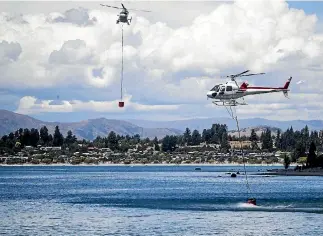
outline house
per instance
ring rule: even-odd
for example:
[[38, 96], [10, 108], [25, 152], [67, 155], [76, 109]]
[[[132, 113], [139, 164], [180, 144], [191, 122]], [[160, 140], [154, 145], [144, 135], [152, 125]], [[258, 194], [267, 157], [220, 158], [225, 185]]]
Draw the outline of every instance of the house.
[[240, 145], [240, 141], [229, 141], [229, 143], [231, 147], [231, 149], [240, 149], [242, 144], [243, 149], [244, 148], [251, 148], [251, 146], [252, 142], [250, 141], [241, 141], [241, 143]]

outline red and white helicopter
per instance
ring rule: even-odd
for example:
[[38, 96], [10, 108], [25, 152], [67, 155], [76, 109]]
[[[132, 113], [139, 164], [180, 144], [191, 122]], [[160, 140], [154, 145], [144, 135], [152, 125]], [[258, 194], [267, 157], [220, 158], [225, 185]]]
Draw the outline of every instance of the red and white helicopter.
[[249, 86], [247, 82], [243, 82], [240, 87], [237, 83], [235, 79], [237, 77], [257, 75], [266, 73], [250, 74], [244, 74], [250, 71], [248, 70], [238, 74], [226, 76], [232, 79], [224, 84], [219, 84], [214, 86], [207, 94], [207, 98], [214, 99], [213, 103], [219, 106], [227, 106], [248, 105], [244, 102], [241, 103], [236, 100], [248, 95], [253, 95], [278, 92], [283, 92], [288, 99], [288, 91], [290, 91], [288, 88], [291, 81], [292, 77], [289, 78], [283, 87], [261, 87]]

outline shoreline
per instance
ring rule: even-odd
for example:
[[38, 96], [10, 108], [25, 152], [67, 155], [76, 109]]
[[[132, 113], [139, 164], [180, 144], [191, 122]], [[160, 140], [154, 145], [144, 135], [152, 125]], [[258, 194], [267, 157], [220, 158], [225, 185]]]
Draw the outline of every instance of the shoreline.
[[323, 176], [323, 169], [322, 171], [310, 172], [300, 172], [296, 171], [278, 172], [270, 172], [262, 173], [258, 173], [255, 175], [259, 175], [274, 176]]
[[[244, 164], [234, 163], [201, 163], [181, 164], [172, 164], [168, 163], [162, 164], [164, 163], [152, 164], [154, 163], [146, 164], [137, 164], [139, 163], [134, 164], [130, 164], [116, 163], [117, 164], [112, 163], [108, 163], [88, 164], [83, 163], [81, 164], [59, 163], [47, 164], [33, 164], [27, 163], [29, 164], [0, 164], [0, 167], [11, 166], [9, 167], [20, 166], [18, 167], [25, 166], [129, 166], [127, 167], [136, 166], [197, 166], [195, 167], [202, 166], [238, 166], [243, 168]], [[283, 167], [283, 164], [277, 163], [273, 163], [275, 164], [245, 164], [246, 165], [244, 166], [253, 167], [259, 166], [264, 167]], [[294, 165], [289, 165], [292, 166]]]

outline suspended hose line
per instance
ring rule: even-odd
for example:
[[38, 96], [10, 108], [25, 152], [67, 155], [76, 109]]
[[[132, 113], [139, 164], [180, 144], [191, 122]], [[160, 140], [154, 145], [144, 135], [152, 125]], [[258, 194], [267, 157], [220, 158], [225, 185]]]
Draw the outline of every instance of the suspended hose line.
[[121, 76], [121, 102], [123, 98], [123, 25], [121, 26], [122, 32], [122, 61]]
[[238, 135], [240, 146], [240, 150], [242, 155], [244, 168], [245, 175], [247, 187], [247, 193], [248, 197], [251, 192], [248, 180], [247, 171], [246, 173], [245, 159], [243, 149], [243, 145], [242, 145], [240, 129], [237, 115], [235, 114], [237, 113], [235, 107], [233, 112], [232, 107], [233, 106], [229, 106], [229, 110], [226, 105], [225, 107], [226, 109], [229, 114], [236, 122], [237, 129], [238, 131]]

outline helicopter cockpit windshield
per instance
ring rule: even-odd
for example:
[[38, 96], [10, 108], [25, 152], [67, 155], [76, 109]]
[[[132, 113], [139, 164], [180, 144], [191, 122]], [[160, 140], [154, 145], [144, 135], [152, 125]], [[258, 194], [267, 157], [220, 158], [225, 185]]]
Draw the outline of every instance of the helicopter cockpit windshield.
[[219, 85], [214, 86], [211, 90], [212, 91], [218, 92], [219, 90]]

